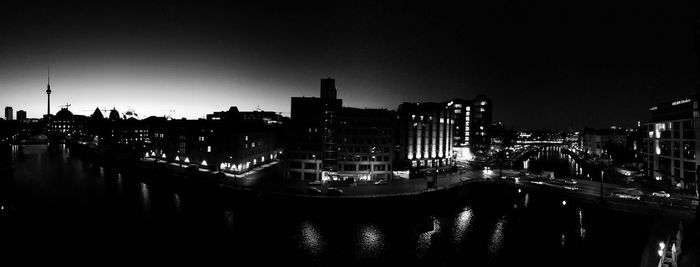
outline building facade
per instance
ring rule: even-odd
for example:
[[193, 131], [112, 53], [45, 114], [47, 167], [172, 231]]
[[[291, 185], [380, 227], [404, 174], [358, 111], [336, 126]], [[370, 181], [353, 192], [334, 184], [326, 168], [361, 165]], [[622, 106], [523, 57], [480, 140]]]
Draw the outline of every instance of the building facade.
[[663, 103], [651, 108], [651, 120], [642, 126], [645, 131], [643, 156], [644, 156], [648, 175], [677, 188], [693, 190], [697, 196], [697, 169], [699, 164], [697, 156], [699, 152], [698, 139], [700, 135], [698, 127], [700, 116], [698, 109], [698, 97], [696, 96], [671, 102]]
[[321, 180], [322, 176], [328, 179], [339, 179], [338, 174], [339, 167], [338, 162], [338, 128], [339, 122], [338, 117], [342, 107], [342, 100], [336, 98], [337, 94], [333, 78], [321, 79], [321, 98], [313, 97], [291, 97], [291, 119], [285, 133], [285, 175], [287, 179], [312, 181]]
[[609, 154], [608, 150], [614, 147], [626, 147], [628, 132], [623, 129], [584, 129], [583, 133], [580, 137], [581, 148], [584, 152], [598, 156]]
[[5, 108], [5, 119], [8, 120], [13, 120], [13, 108], [8, 106], [6, 107]]
[[27, 119], [26, 113], [27, 112], [23, 110], [19, 110], [16, 112], [17, 118], [15, 119], [22, 121]]
[[412, 174], [422, 175], [427, 171], [446, 169], [453, 166], [453, 126], [455, 119], [453, 111], [448, 103], [404, 103], [399, 106], [397, 128], [396, 171], [408, 171]]
[[479, 95], [474, 99], [470, 100], [458, 99], [451, 100], [448, 105], [454, 114], [453, 135], [453, 147], [455, 155], [455, 159], [462, 162], [474, 159], [477, 155], [481, 157], [487, 156], [490, 150], [491, 142], [490, 130], [492, 126], [492, 101], [484, 95]]

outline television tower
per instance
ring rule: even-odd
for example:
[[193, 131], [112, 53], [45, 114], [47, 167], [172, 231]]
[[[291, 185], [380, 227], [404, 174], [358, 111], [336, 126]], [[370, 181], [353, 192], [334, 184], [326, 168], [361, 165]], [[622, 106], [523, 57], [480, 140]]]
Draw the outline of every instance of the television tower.
[[50, 85], [50, 67], [48, 67], [47, 70], [47, 87], [46, 91], [47, 97], [47, 115], [49, 116], [51, 115], [50, 110], [50, 96], [51, 92]]

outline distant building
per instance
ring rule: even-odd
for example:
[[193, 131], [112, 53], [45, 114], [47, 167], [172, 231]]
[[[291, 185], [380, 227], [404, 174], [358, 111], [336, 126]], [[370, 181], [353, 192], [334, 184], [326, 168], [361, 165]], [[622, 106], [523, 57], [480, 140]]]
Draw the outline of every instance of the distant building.
[[670, 102], [663, 103], [651, 108], [651, 120], [642, 125], [646, 133], [644, 137], [644, 154], [647, 170], [647, 174], [672, 186], [692, 190], [697, 195], [697, 169], [699, 165], [698, 157], [700, 146], [698, 146], [700, 115], [698, 108], [698, 96], [691, 97]]
[[5, 119], [9, 121], [9, 120], [13, 120], [13, 108], [9, 106], [6, 106], [5, 109]]
[[48, 132], [50, 137], [57, 138], [65, 138], [74, 135], [75, 122], [73, 113], [66, 108], [61, 108], [52, 119], [48, 125]]
[[262, 121], [269, 125], [276, 124], [282, 124], [286, 119], [280, 114], [274, 112], [268, 111], [239, 111], [237, 107], [232, 107], [227, 111], [215, 112], [206, 115], [206, 120], [221, 120], [231, 116], [235, 116], [244, 121]]
[[614, 129], [584, 129], [583, 133], [580, 138], [581, 147], [585, 152], [599, 156], [610, 153], [608, 150], [614, 147], [625, 147], [627, 143], [627, 138], [628, 132], [623, 129]]
[[397, 171], [409, 171], [413, 174], [422, 174], [428, 171], [448, 168], [453, 166], [453, 125], [455, 121], [454, 112], [447, 103], [404, 103], [399, 106], [398, 112], [397, 145], [398, 150], [395, 165]]
[[27, 112], [23, 110], [19, 110], [16, 112], [17, 118], [17, 120], [23, 121], [27, 119], [26, 113]]

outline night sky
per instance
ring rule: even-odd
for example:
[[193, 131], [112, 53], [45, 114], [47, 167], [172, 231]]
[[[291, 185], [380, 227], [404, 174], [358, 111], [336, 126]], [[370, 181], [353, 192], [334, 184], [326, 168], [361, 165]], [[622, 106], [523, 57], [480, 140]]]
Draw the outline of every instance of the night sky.
[[194, 119], [236, 105], [242, 110], [260, 109], [289, 113], [291, 96], [319, 96], [319, 79], [333, 76], [345, 106], [396, 109], [400, 103], [408, 101], [446, 101], [452, 98], [472, 98], [478, 94], [485, 94], [494, 100], [494, 121], [501, 121], [509, 128], [579, 129], [585, 127], [631, 126], [649, 118], [648, 109], [659, 102], [681, 99], [696, 92], [698, 85], [698, 61], [693, 39], [699, 10], [696, 1], [599, 1], [477, 1], [487, 3], [460, 5], [439, 2], [369, 1], [283, 3], [261, 2], [253, 6], [222, 1], [162, 2], [95, 1], [91, 2], [54, 1], [50, 2], [5, 1], [0, 4], [0, 105], [26, 110], [29, 117], [40, 117], [46, 111], [46, 70], [51, 65], [52, 113], [58, 111], [60, 105], [70, 102], [73, 113], [89, 115], [96, 108], [114, 107], [123, 112], [132, 107], [141, 117], [169, 115]]

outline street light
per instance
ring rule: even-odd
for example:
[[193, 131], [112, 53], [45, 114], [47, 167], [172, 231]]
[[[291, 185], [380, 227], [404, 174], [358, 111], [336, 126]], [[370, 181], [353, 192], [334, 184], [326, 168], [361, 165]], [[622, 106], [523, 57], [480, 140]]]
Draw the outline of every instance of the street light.
[[314, 168], [315, 174], [314, 179], [317, 180], [318, 180], [318, 176], [317, 172], [318, 168], [317, 162], [317, 158], [315, 154], [312, 155], [312, 156], [314, 160]]
[[604, 174], [604, 170], [601, 170], [600, 187], [600, 197], [602, 201], [603, 199], [603, 182]]

